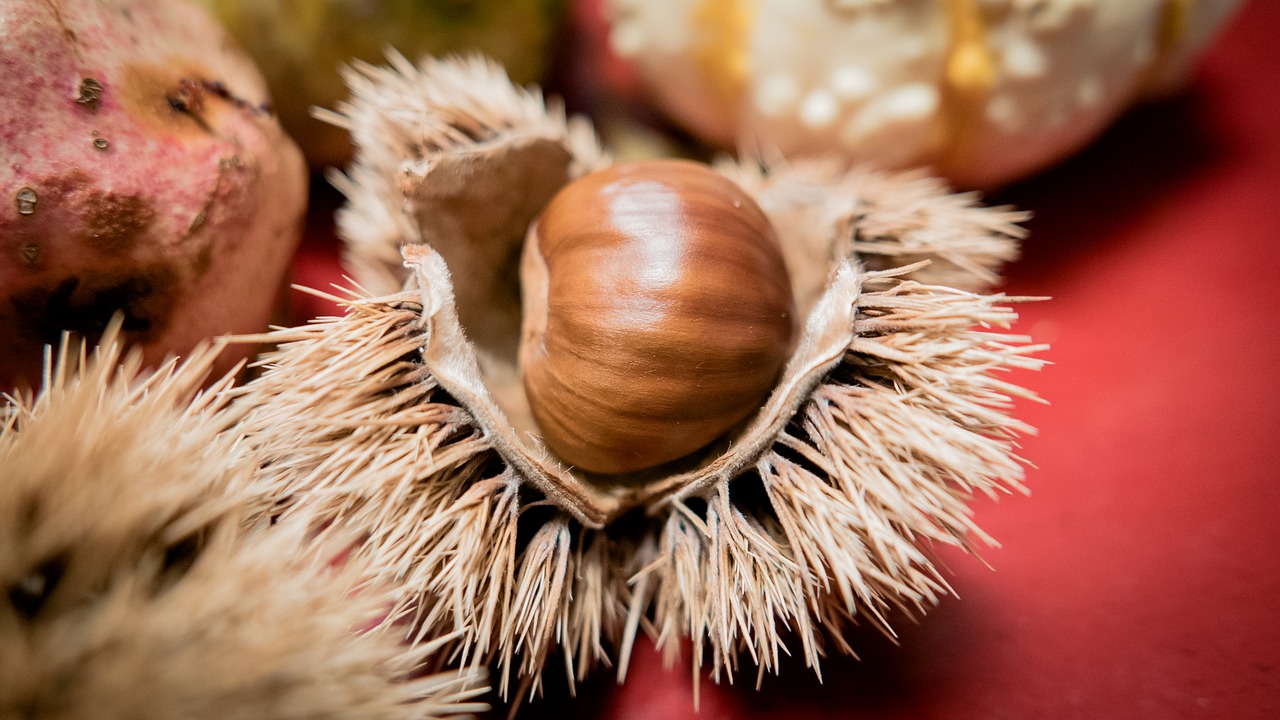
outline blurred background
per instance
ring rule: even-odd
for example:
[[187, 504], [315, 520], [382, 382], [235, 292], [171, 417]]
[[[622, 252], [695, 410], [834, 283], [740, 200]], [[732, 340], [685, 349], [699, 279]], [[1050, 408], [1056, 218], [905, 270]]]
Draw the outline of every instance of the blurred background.
[[[307, 195], [306, 228], [286, 279], [316, 289], [344, 283], [333, 213], [343, 202], [324, 174], [351, 161], [346, 133], [312, 118], [311, 106], [340, 109], [346, 91], [337, 68], [354, 57], [380, 64], [388, 46], [406, 54], [484, 52], [502, 62], [517, 82], [541, 84], [573, 112], [586, 114], [621, 158], [679, 155], [706, 160], [740, 145], [769, 157], [821, 153], [902, 168], [927, 167], [993, 203], [1033, 212], [1021, 259], [1007, 267], [1003, 293], [1052, 299], [1020, 305], [1017, 330], [1051, 346], [1046, 370], [1013, 378], [1047, 400], [1018, 410], [1040, 433], [1023, 440], [1030, 493], [973, 503], [978, 523], [1001, 543], [978, 559], [944, 548], [936, 551], [955, 593], [922, 619], [895, 618], [896, 641], [868, 627], [849, 638], [860, 658], [830, 657], [819, 679], [797, 660], [758, 683], [749, 670], [730, 686], [694, 678], [686, 661], [668, 672], [649, 644], [637, 646], [623, 686], [604, 667], [571, 698], [554, 660], [547, 662], [545, 697], [520, 708], [524, 718], [719, 719], [1276, 718], [1280, 716], [1280, 76], [1280, 2], [1265, 0], [198, 0], [215, 11], [260, 67], [280, 120], [306, 159], [280, 138], [253, 68], [221, 53], [215, 80], [163, 90], [181, 69], [161, 63], [134, 94], [155, 101], [132, 109], [116, 100], [118, 62], [95, 65], [103, 77], [82, 77], [59, 7], [105, 13], [102, 3], [0, 3], [0, 89], [24, 100], [0, 111], [1, 189], [16, 199], [0, 210], [0, 295], [0, 361], [19, 357], [27, 373], [41, 361], [24, 306], [58, 309], [50, 321], [85, 324], [86, 307], [105, 319], [133, 298], [141, 336], [181, 306], [188, 311], [153, 351], [186, 350], [204, 334], [259, 328], [289, 248], [269, 241], [287, 237]], [[84, 52], [205, 53], [218, 37], [180, 8], [176, 32], [138, 35], [127, 22]], [[91, 223], [79, 201], [96, 187], [98, 200], [148, 200], [136, 223]], [[134, 265], [159, 253], [195, 303], [188, 307], [136, 279]], [[104, 264], [83, 248], [106, 246], [112, 237], [144, 237], [110, 283], [89, 287]], [[320, 296], [290, 291], [277, 322], [291, 325], [340, 311]], [[211, 265], [262, 296], [249, 317], [230, 318], [249, 292], [227, 285], [218, 296], [199, 284]], [[191, 132], [175, 142], [155, 116], [209, 130], [208, 119], [230, 134]], [[48, 136], [25, 116], [28, 94], [34, 107], [58, 110]], [[95, 174], [50, 176], [66, 158]], [[244, 245], [279, 262], [218, 249]], [[56, 18], [36, 32], [35, 8]], [[225, 326], [191, 329], [190, 317]]]
[[[977, 520], [1002, 543], [979, 560], [942, 550], [956, 594], [918, 623], [900, 618], [896, 645], [869, 629], [852, 639], [862, 659], [829, 658], [820, 682], [798, 662], [760, 683], [748, 672], [732, 687], [700, 682], [701, 712], [693, 710], [693, 681], [685, 664], [667, 673], [650, 647], [638, 647], [625, 686], [603, 671], [571, 700], [552, 668], [547, 697], [521, 709], [525, 717], [680, 718], [1280, 718], [1280, 273], [1280, 3], [1252, 0], [1230, 17], [1178, 91], [1128, 110], [1077, 153], [985, 194], [991, 204], [1012, 204], [1035, 213], [1021, 259], [1008, 268], [1004, 292], [1053, 298], [1021, 307], [1019, 330], [1052, 345], [1046, 371], [1018, 378], [1049, 402], [1020, 409], [1040, 433], [1024, 441], [1031, 495], [976, 502]], [[576, 111], [587, 112], [624, 152], [708, 155], [714, 151], [643, 98], [638, 73], [607, 51], [607, 23], [599, 1], [571, 2], [548, 30], [547, 85]], [[317, 180], [307, 239], [294, 266], [293, 281], [320, 288], [341, 279], [330, 215], [341, 198]], [[316, 298], [294, 295], [294, 320], [334, 311]]]

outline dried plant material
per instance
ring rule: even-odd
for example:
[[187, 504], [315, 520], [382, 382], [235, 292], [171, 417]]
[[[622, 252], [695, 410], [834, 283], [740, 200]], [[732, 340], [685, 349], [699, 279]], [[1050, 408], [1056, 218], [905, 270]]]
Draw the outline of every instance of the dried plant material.
[[368, 583], [357, 563], [339, 563], [339, 546], [311, 546], [306, 522], [247, 528], [245, 520], [253, 503], [245, 491], [253, 466], [225, 430], [218, 385], [205, 394], [198, 391], [216, 352], [200, 351], [182, 365], [171, 361], [154, 374], [141, 375], [136, 353], [123, 358], [118, 324], [94, 353], [63, 354], [49, 371], [39, 397], [14, 399], [5, 407], [0, 426], [0, 587], [0, 716], [31, 718], [173, 719], [429, 718], [478, 711], [476, 676], [422, 673], [437, 644], [406, 648], [391, 629], [364, 630], [384, 616], [393, 596], [382, 582]]
[[[537, 211], [565, 181], [608, 163], [589, 125], [581, 119], [567, 119], [561, 106], [546, 103], [538, 90], [515, 87], [500, 67], [481, 57], [440, 61], [428, 58], [418, 67], [397, 53], [390, 53], [388, 68], [357, 62], [343, 73], [355, 100], [338, 105], [337, 112], [319, 111], [319, 117], [348, 130], [359, 150], [348, 174], [334, 173], [330, 179], [351, 201], [336, 215], [340, 231], [346, 242], [346, 262], [363, 286], [381, 295], [399, 290], [405, 278], [399, 249], [405, 242], [476, 243], [488, 249], [508, 239], [501, 232], [513, 233], [519, 242]], [[415, 212], [404, 213], [403, 184], [421, 189]], [[474, 263], [468, 269], [485, 274], [498, 263]], [[518, 294], [512, 296], [518, 326]], [[459, 203], [471, 203], [471, 208], [456, 208]]]
[[980, 207], [977, 193], [950, 194], [945, 181], [922, 172], [887, 172], [864, 166], [850, 169], [837, 161], [811, 160], [788, 161], [780, 159], [769, 164], [724, 162], [719, 169], [751, 192], [771, 214], [782, 233], [791, 232], [784, 245], [793, 274], [821, 275], [821, 270], [812, 268], [814, 261], [829, 264], [830, 239], [809, 229], [821, 226], [852, 240], [851, 248], [869, 270], [885, 270], [925, 262], [929, 263], [913, 272], [911, 277], [922, 282], [979, 291], [997, 284], [1001, 267], [1018, 256], [1018, 240], [1026, 235], [1019, 223], [1029, 218], [1029, 213], [1005, 207]]
[[[774, 391], [756, 414], [726, 438], [685, 462], [606, 484], [563, 465], [531, 435], [516, 371], [486, 339], [493, 328], [470, 326], [462, 307], [469, 276], [454, 270], [478, 258], [516, 258], [520, 239], [505, 235], [455, 236], [425, 244], [426, 229], [469, 224], [416, 212], [429, 188], [402, 170], [448, 164], [452, 154], [499, 165], [517, 156], [477, 152], [494, 138], [444, 143], [438, 124], [414, 124], [458, 104], [440, 88], [460, 86], [474, 66], [431, 62], [422, 69], [367, 70], [345, 115], [375, 124], [396, 116], [399, 135], [440, 150], [438, 156], [394, 158], [393, 145], [377, 138], [344, 188], [349, 198], [342, 228], [361, 280], [377, 290], [349, 290], [344, 315], [269, 334], [280, 347], [263, 358], [263, 374], [233, 394], [237, 427], [262, 466], [255, 480], [281, 515], [315, 516], [331, 531], [358, 532], [367, 538], [357, 553], [406, 589], [396, 612], [411, 614], [421, 638], [456, 632], [451, 657], [456, 664], [496, 663], [503, 695], [517, 682], [535, 692], [551, 652], [562, 653], [571, 683], [603, 663], [624, 674], [636, 634], [650, 632], [669, 654], [692, 639], [695, 669], [709, 662], [716, 678], [733, 676], [744, 657], [762, 671], [774, 671], [788, 636], [815, 670], [828, 641], [844, 649], [841, 626], [863, 619], [887, 630], [891, 611], [923, 612], [948, 590], [929, 556], [929, 547], [987, 540], [969, 517], [968, 498], [1022, 487], [1014, 436], [1029, 429], [1010, 415], [1012, 401], [1032, 395], [998, 376], [1005, 370], [1041, 366], [1028, 339], [1004, 332], [1015, 318], [1008, 298], [936, 283], [941, 279], [979, 290], [1016, 251], [1018, 213], [980, 208], [925, 179], [814, 163], [726, 164], [718, 168], [753, 194], [779, 233], [805, 329]], [[522, 128], [548, 122], [486, 107], [449, 125]], [[403, 289], [386, 289], [399, 275], [388, 268], [393, 247], [409, 272]], [[512, 227], [527, 205], [509, 202], [509, 218], [485, 218], [485, 226]], [[565, 134], [558, 141], [569, 157], [582, 157]], [[481, 177], [502, 177], [498, 168], [475, 168]]]

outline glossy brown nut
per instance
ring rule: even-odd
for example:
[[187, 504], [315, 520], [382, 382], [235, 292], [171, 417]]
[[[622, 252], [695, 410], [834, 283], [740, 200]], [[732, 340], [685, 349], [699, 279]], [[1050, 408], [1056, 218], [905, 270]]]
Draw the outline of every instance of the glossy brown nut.
[[790, 351], [796, 323], [790, 282], [777, 239], [766, 216], [742, 188], [705, 166], [685, 161], [655, 161], [618, 165], [572, 182], [554, 197], [530, 232], [521, 265], [524, 310], [520, 359], [526, 393], [546, 444], [571, 466], [594, 473], [621, 473], [645, 469], [682, 457], [704, 447], [759, 408], [774, 383]]

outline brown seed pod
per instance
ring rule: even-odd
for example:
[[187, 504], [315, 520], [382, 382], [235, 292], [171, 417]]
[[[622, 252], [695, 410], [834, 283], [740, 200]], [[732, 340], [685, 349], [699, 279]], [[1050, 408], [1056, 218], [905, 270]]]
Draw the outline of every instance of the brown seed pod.
[[[392, 57], [393, 68], [360, 67], [348, 74], [355, 99], [341, 110], [359, 148], [350, 176], [337, 178], [348, 199], [338, 221], [360, 289], [343, 300], [345, 314], [271, 334], [279, 349], [263, 359], [264, 372], [237, 392], [238, 430], [260, 459], [259, 488], [295, 513], [311, 512], [369, 538], [359, 554], [410, 590], [400, 601], [428, 634], [458, 631], [455, 658], [499, 666], [499, 692], [510, 694], [514, 675], [535, 692], [548, 656], [562, 652], [571, 683], [604, 663], [624, 675], [636, 635], [649, 631], [671, 655], [689, 638], [694, 663], [732, 676], [743, 658], [774, 671], [786, 642], [816, 668], [825, 647], [847, 648], [839, 633], [852, 616], [885, 627], [894, 611], [924, 611], [948, 590], [924, 545], [969, 548], [982, 535], [967, 510], [970, 495], [1019, 488], [1022, 471], [1013, 442], [1026, 427], [1010, 414], [1011, 397], [1033, 397], [1001, 371], [1040, 367], [1028, 339], [999, 332], [1016, 318], [1003, 296], [978, 294], [1016, 252], [1020, 213], [983, 207], [920, 174], [890, 175], [818, 160], [766, 164], [750, 159], [715, 166], [759, 206], [777, 235], [801, 329], [776, 378], [750, 414], [709, 446], [679, 461], [607, 480], [565, 465], [543, 442], [518, 370], [521, 312], [519, 264], [529, 229], [563, 186], [610, 165], [588, 129], [480, 61], [425, 61], [420, 67]], [[576, 201], [561, 221], [594, 226]], [[692, 354], [705, 339], [695, 336], [683, 348]]]
[[529, 403], [547, 445], [569, 464], [590, 472], [617, 473], [640, 470], [679, 458], [703, 447], [759, 408], [790, 352], [795, 326], [794, 302], [783, 256], [770, 222], [754, 201], [729, 179], [705, 166], [685, 161], [652, 161], [617, 165], [571, 182], [552, 199], [528, 236], [521, 265], [524, 319], [519, 360]]
[[358, 563], [333, 561], [349, 544], [315, 540], [304, 522], [249, 526], [246, 519], [254, 502], [245, 490], [254, 459], [238, 450], [217, 391], [199, 392], [216, 354], [198, 348], [185, 363], [169, 362], [153, 374], [141, 372], [138, 354], [123, 355], [119, 324], [107, 328], [101, 347], [83, 354], [66, 342], [39, 395], [0, 402], [0, 675], [0, 717], [231, 720], [416, 720], [482, 711], [484, 704], [474, 702], [484, 678], [456, 673], [429, 674], [432, 645], [409, 649], [394, 626], [363, 632], [394, 600], [393, 587], [370, 579]]

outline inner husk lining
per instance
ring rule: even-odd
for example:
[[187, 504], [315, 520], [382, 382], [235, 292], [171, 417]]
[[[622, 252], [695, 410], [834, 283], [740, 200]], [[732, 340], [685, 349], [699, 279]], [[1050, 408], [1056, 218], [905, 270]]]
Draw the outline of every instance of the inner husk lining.
[[407, 169], [401, 183], [425, 244], [409, 246], [404, 251], [406, 265], [423, 295], [431, 331], [423, 360], [444, 388], [476, 412], [480, 424], [507, 461], [520, 468], [530, 482], [588, 526], [598, 527], [632, 508], [705, 487], [743, 472], [767, 449], [816, 384], [840, 360], [853, 337], [854, 307], [861, 286], [847, 230], [831, 219], [828, 203], [806, 203], [803, 197], [757, 196], [779, 236], [800, 317], [805, 318], [800, 338], [775, 387], [759, 411], [720, 440], [694, 455], [667, 466], [606, 480], [568, 469], [541, 443], [520, 376], [517, 353], [520, 331], [519, 258], [528, 228], [552, 195], [571, 179], [571, 155], [553, 138], [514, 134]]

